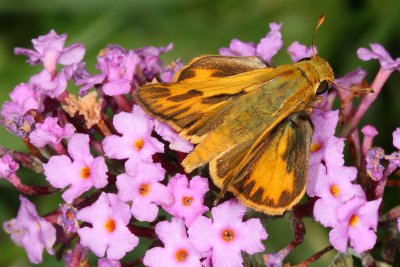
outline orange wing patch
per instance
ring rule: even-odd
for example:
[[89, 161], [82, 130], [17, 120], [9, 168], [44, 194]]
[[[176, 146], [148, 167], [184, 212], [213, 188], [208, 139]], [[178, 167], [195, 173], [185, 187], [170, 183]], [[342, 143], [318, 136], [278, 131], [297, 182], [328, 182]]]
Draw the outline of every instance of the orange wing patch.
[[[234, 162], [238, 166], [245, 166], [241, 169], [235, 168], [230, 173], [224, 172], [226, 160], [233, 157], [226, 156], [217, 160], [216, 166], [210, 166], [210, 173], [216, 185], [222, 188], [228, 185], [227, 189], [232, 192], [243, 202], [247, 205], [257, 210], [273, 215], [278, 215], [289, 209], [299, 201], [304, 194], [308, 173], [308, 155], [313, 129], [307, 114], [303, 112], [299, 112], [291, 115], [274, 128], [268, 136], [249, 154], [250, 158], [242, 155], [240, 163]], [[233, 176], [229, 185], [223, 183], [228, 180], [226, 176], [219, 176], [223, 174], [229, 176]]]

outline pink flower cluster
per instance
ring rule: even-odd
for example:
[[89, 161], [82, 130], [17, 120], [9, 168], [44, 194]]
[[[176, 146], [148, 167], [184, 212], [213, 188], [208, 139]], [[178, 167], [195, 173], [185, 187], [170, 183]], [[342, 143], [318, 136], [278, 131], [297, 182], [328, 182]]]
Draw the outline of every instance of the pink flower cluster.
[[[200, 172], [190, 176], [184, 173], [180, 161], [194, 148], [191, 143], [183, 139], [168, 125], [148, 116], [133, 100], [131, 95], [138, 87], [151, 82], [171, 82], [183, 64], [179, 59], [166, 66], [159, 57], [172, 49], [172, 43], [165, 47], [146, 47], [127, 50], [117, 45], [111, 45], [99, 52], [96, 67], [99, 73], [90, 74], [83, 59], [86, 50], [82, 44], [75, 44], [65, 47], [67, 34], [59, 35], [52, 29], [48, 34], [32, 40], [33, 49], [15, 48], [15, 54], [27, 56], [28, 64], [44, 66], [42, 70], [30, 78], [28, 82], [17, 85], [1, 108], [1, 124], [24, 141], [30, 153], [17, 152], [0, 147], [0, 177], [4, 178], [24, 195], [48, 195], [60, 192], [63, 201], [56, 210], [40, 218], [33, 203], [24, 196], [20, 196], [21, 205], [16, 218], [5, 222], [3, 226], [15, 244], [25, 249], [31, 262], [37, 264], [42, 262], [42, 255], [45, 248], [52, 255], [54, 244], [63, 243], [56, 249], [68, 266], [77, 266], [86, 261], [89, 251], [98, 257], [98, 266], [120, 266], [126, 254], [152, 241], [146, 252], [133, 262], [125, 262], [129, 266], [142, 263], [146, 266], [226, 266], [239, 267], [247, 264], [245, 255], [252, 255], [265, 251], [265, 241], [268, 237], [261, 214], [246, 213], [246, 207], [233, 198], [216, 206], [212, 205], [216, 192], [210, 186], [210, 180]], [[392, 71], [400, 69], [400, 59], [394, 59], [378, 44], [371, 44], [371, 50], [359, 48], [358, 55], [362, 60], [379, 59], [381, 68], [372, 86], [376, 91], [372, 95], [365, 95], [357, 107], [352, 106], [353, 94], [340, 88], [358, 88], [368, 73], [360, 68], [336, 80], [336, 91], [327, 92], [315, 109], [311, 117], [315, 129], [310, 150], [309, 178], [306, 190], [308, 196], [304, 204], [296, 206], [287, 217], [294, 224], [295, 240], [276, 254], [264, 254], [265, 266], [281, 266], [285, 257], [301, 241], [302, 217], [311, 216], [326, 227], [330, 227], [329, 240], [333, 247], [345, 254], [349, 245], [359, 254], [375, 247], [378, 220], [396, 221], [400, 229], [400, 209], [394, 209], [383, 215], [380, 209], [384, 189], [389, 177], [400, 165], [400, 127], [393, 132], [393, 141], [396, 151], [388, 155], [381, 147], [373, 147], [373, 139], [378, 133], [374, 127], [366, 126], [361, 131], [364, 137], [361, 145], [357, 129], [358, 123]], [[269, 64], [283, 45], [281, 31], [282, 24], [271, 23], [269, 33], [256, 44], [233, 39], [229, 47], [220, 49], [220, 55], [237, 56], [258, 56]], [[286, 49], [293, 63], [317, 54], [317, 49], [294, 42]], [[47, 184], [43, 186], [30, 186], [23, 184], [18, 172], [21, 165], [43, 176]], [[345, 166], [344, 153], [345, 142], [349, 143], [359, 157], [349, 166]], [[341, 110], [332, 111], [333, 102], [337, 96], [342, 105]], [[79, 98], [68, 91], [71, 86], [79, 88]], [[340, 125], [340, 138], [336, 133], [340, 118], [349, 123]]]

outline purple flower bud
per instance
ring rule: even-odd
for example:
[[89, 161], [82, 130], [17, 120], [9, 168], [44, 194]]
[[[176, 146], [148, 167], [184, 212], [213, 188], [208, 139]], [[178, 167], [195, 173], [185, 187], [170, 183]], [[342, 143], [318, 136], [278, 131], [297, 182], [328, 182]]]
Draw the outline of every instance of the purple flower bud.
[[380, 163], [380, 160], [384, 158], [385, 154], [383, 149], [379, 147], [375, 147], [370, 149], [369, 149], [366, 155], [366, 163], [367, 163], [366, 167], [368, 175], [375, 181], [378, 181], [382, 179], [384, 168]]
[[19, 168], [19, 164], [13, 160], [13, 158], [8, 154], [4, 154], [0, 159], [0, 178], [7, 178], [12, 174], [16, 172]]
[[76, 208], [68, 204], [63, 204], [61, 205], [60, 206], [61, 214], [57, 219], [57, 223], [62, 226], [66, 233], [75, 233], [79, 228], [78, 219], [77, 221], [76, 215], [78, 211]]

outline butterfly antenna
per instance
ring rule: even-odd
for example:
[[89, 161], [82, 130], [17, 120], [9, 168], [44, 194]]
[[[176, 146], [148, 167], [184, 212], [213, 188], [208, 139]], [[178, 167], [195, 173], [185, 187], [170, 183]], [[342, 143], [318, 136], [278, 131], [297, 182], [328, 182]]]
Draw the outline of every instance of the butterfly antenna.
[[316, 35], [317, 31], [323, 23], [325, 19], [326, 18], [324, 14], [322, 14], [318, 21], [315, 29], [313, 34], [312, 43], [312, 50], [313, 54], [312, 57], [315, 57], [315, 45], [314, 47]]
[[[339, 88], [343, 89], [344, 90], [353, 92], [355, 91], [351, 89], [343, 86], [339, 84], [333, 80], [328, 81], [333, 84]], [[359, 91], [361, 91], [361, 93], [365, 94], [370, 93], [374, 93], [374, 90], [372, 88], [368, 87], [367, 88], [363, 88]]]

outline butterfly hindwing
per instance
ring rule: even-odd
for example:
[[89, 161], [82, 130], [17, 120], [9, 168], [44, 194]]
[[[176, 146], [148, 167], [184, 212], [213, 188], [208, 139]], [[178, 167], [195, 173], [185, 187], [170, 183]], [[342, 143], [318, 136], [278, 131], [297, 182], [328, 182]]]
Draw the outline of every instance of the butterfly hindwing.
[[[245, 151], [246, 145], [239, 149], [230, 151], [210, 163], [210, 173], [217, 186], [223, 188], [224, 183], [229, 175], [233, 175], [232, 180], [228, 186], [228, 190], [232, 192], [247, 205], [257, 210], [270, 214], [280, 214], [289, 209], [299, 201], [304, 194], [308, 172], [309, 149], [313, 130], [312, 124], [308, 116], [305, 112], [298, 112], [289, 116], [279, 124], [255, 147], [251, 146], [252, 151]], [[235, 162], [231, 163], [234, 158], [240, 158], [241, 162]], [[234, 166], [245, 166], [239, 169]], [[252, 144], [248, 143], [247, 148]], [[250, 155], [249, 157], [243, 155]]]

